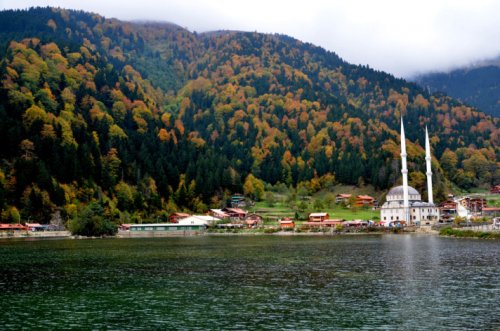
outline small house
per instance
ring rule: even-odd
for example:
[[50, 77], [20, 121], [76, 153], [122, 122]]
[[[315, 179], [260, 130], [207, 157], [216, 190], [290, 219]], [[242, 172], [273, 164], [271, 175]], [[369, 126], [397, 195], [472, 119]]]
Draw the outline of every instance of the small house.
[[337, 203], [341, 203], [348, 204], [349, 200], [350, 199], [352, 195], [350, 194], [338, 194], [337, 193], [335, 202]]
[[367, 195], [358, 195], [356, 198], [356, 200], [355, 205], [358, 207], [367, 207], [365, 206], [373, 207], [375, 203], [375, 198], [372, 197]]
[[27, 223], [25, 224], [29, 232], [30, 231], [34, 232], [39, 231], [44, 231], [46, 227], [38, 223]]
[[295, 226], [295, 225], [294, 221], [287, 217], [287, 218], [280, 219], [278, 223], [279, 223], [280, 228], [294, 228]]
[[262, 225], [263, 221], [261, 216], [257, 214], [250, 214], [246, 216], [245, 221], [248, 227], [253, 228]]
[[229, 218], [232, 220], [244, 220], [246, 217], [247, 213], [248, 212], [239, 208], [227, 208], [227, 207], [222, 209], [223, 212], [229, 215]]
[[500, 185], [494, 185], [496, 186], [492, 186], [490, 190], [490, 193], [495, 194], [500, 194]]
[[313, 213], [309, 214], [309, 221], [312, 222], [321, 222], [325, 220], [329, 219], [329, 214], [324, 212], [320, 212], [316, 213]]
[[484, 207], [483, 206], [482, 213], [484, 216], [488, 216], [495, 217], [500, 216], [500, 207]]
[[239, 194], [234, 194], [231, 198], [231, 207], [236, 208], [241, 207], [245, 207], [246, 205], [245, 198], [243, 195]]

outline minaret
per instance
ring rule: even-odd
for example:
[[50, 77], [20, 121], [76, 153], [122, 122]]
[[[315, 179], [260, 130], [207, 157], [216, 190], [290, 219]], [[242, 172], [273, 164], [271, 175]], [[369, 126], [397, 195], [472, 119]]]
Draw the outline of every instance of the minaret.
[[429, 139], [427, 127], [426, 128], [426, 135], [425, 139], [426, 157], [425, 156], [426, 163], [426, 170], [427, 180], [428, 200], [429, 204], [433, 204], [433, 192], [432, 181], [431, 160], [431, 156]]
[[403, 196], [404, 202], [403, 206], [404, 212], [404, 219], [407, 223], [408, 226], [411, 222], [409, 210], [409, 205], [408, 182], [408, 176], [407, 163], [406, 156], [407, 158], [406, 149], [406, 142], [403, 121], [401, 117], [401, 147], [402, 169], [401, 171], [403, 179]]

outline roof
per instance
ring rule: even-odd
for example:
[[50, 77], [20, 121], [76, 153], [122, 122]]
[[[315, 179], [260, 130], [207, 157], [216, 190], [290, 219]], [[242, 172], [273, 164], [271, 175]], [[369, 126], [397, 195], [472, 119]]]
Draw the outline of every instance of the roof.
[[206, 225], [204, 224], [185, 224], [177, 223], [179, 224], [167, 223], [143, 223], [139, 224], [129, 224], [128, 228], [139, 227], [174, 227], [190, 225]]
[[194, 215], [189, 217], [181, 219], [178, 224], [181, 225], [207, 225], [214, 222], [220, 221], [220, 219], [212, 216], [206, 215]]
[[215, 214], [217, 214], [223, 217], [227, 217], [230, 216], [221, 209], [210, 209], [211, 212]]
[[172, 216], [176, 216], [187, 217], [192, 216], [189, 214], [180, 212], [176, 212], [170, 215]]
[[345, 194], [341, 193], [343, 194], [337, 194], [336, 197], [347, 198], [349, 198], [353, 195], [349, 194]]
[[[397, 186], [392, 188], [388, 193], [387, 196], [394, 195], [402, 195], [404, 194], [403, 190], [403, 186], [401, 185], [402, 186]], [[408, 186], [408, 194], [411, 195], [420, 195], [418, 191], [414, 188], [410, 186]]]
[[21, 224], [0, 224], [0, 229], [26, 229], [26, 226], [25, 226]]
[[41, 227], [42, 225], [38, 223], [26, 223], [25, 225], [29, 227]]
[[243, 214], [247, 214], [247, 211], [244, 210], [239, 208], [225, 208], [225, 210], [226, 210], [233, 213]]
[[500, 211], [500, 207], [483, 207], [482, 209], [483, 213], [485, 211]]
[[328, 214], [325, 212], [319, 212], [317, 213], [311, 213], [310, 212], [309, 217], [326, 217]]
[[282, 224], [291, 224], [295, 222], [292, 220], [280, 220], [279, 223]]
[[374, 198], [370, 196], [364, 195], [358, 195], [357, 198], [360, 199], [373, 200]]

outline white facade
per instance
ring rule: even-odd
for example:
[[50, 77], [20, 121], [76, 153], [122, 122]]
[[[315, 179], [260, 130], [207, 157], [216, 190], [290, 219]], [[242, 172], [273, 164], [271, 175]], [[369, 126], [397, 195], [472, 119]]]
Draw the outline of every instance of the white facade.
[[195, 215], [179, 220], [178, 224], [181, 225], [203, 225], [207, 226], [213, 224], [218, 221], [220, 221], [220, 219], [212, 216], [202, 215]]
[[406, 225], [417, 224], [423, 225], [430, 224], [437, 222], [439, 218], [439, 211], [438, 207], [434, 205], [433, 201], [431, 164], [430, 147], [427, 129], [425, 138], [426, 146], [426, 170], [429, 202], [422, 202], [420, 193], [415, 189], [408, 185], [408, 178], [406, 146], [403, 122], [401, 119], [401, 139], [402, 177], [403, 185], [392, 188], [387, 195], [386, 201], [381, 208], [381, 221], [384, 226], [391, 226], [402, 223]]
[[409, 205], [409, 221], [405, 215], [403, 186], [398, 186], [391, 189], [386, 197], [386, 201], [381, 208], [381, 221], [386, 227], [404, 221], [408, 224], [420, 224], [422, 225], [435, 223], [438, 219], [439, 215], [439, 211], [438, 207], [431, 203], [421, 201], [421, 196], [417, 190], [410, 186], [408, 186]]

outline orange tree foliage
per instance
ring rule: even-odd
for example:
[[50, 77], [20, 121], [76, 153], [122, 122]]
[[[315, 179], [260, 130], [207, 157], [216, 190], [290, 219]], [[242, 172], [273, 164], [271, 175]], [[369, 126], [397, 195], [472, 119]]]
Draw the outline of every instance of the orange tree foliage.
[[[313, 191], [332, 182], [356, 185], [363, 182], [383, 191], [399, 180], [399, 121], [403, 115], [407, 131], [410, 171], [424, 174], [423, 150], [425, 125], [430, 131], [437, 183], [446, 183], [445, 178], [464, 188], [498, 183], [500, 134], [499, 121], [446, 96], [428, 93], [417, 86], [382, 72], [350, 64], [324, 49], [281, 35], [235, 32], [196, 34], [170, 24], [128, 23], [82, 12], [45, 8], [35, 8], [28, 11], [0, 11], [0, 21], [6, 32], [0, 34], [0, 43], [7, 46], [1, 51], [0, 80], [0, 156], [6, 184], [0, 189], [0, 208], [22, 204], [21, 216], [36, 214], [46, 217], [39, 208], [72, 205], [93, 200], [109, 201], [109, 213], [113, 213], [125, 184], [132, 188], [133, 200], [127, 195], [127, 210], [134, 204], [143, 217], [154, 217], [155, 213], [170, 206], [199, 208], [213, 200], [222, 201], [225, 191], [243, 192], [245, 179], [275, 184], [279, 182], [295, 186], [302, 181]], [[142, 201], [139, 193], [146, 177], [153, 180], [158, 191], [148, 202]], [[25, 139], [33, 143], [33, 157], [23, 158], [18, 146]], [[435, 192], [442, 198], [446, 188], [439, 186]], [[64, 194], [69, 184], [78, 194]], [[420, 186], [421, 176], [415, 175], [414, 182]]]

